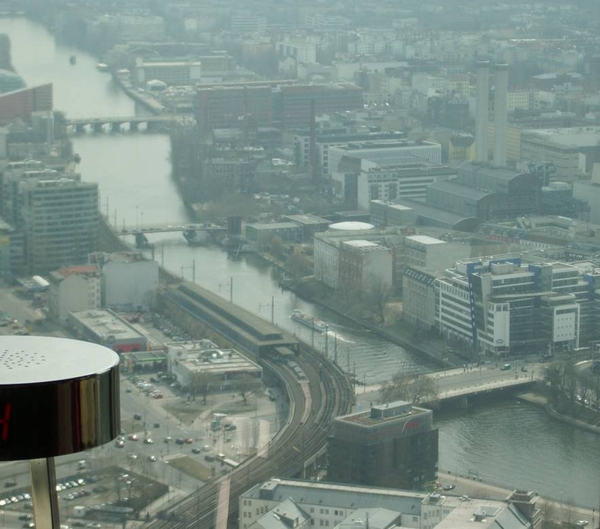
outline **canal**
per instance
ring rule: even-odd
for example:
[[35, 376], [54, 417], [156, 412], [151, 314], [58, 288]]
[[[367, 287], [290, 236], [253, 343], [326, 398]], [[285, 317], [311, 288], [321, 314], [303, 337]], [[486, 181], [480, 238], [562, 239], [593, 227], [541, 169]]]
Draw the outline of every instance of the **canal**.
[[[445, 416], [437, 419], [440, 430], [440, 469], [466, 474], [470, 470], [477, 471], [482, 478], [504, 486], [532, 489], [555, 498], [571, 499], [587, 507], [597, 507], [600, 493], [600, 459], [598, 455], [598, 437], [553, 420], [541, 410], [512, 402]], [[353, 326], [335, 314], [297, 298], [294, 294], [279, 288], [275, 271], [260, 259], [250, 256], [234, 261], [218, 248], [189, 247], [180, 235], [153, 236], [149, 239], [154, 245], [155, 258], [169, 270], [190, 280], [194, 275], [197, 283], [227, 298], [233, 293], [233, 301], [268, 320], [274, 315], [274, 323], [290, 330], [336, 360], [345, 370], [356, 373], [358, 379], [369, 384], [383, 381], [396, 371], [423, 372], [430, 367], [398, 346]], [[116, 226], [131, 226], [155, 223], [178, 224], [187, 222], [186, 213], [170, 175], [170, 150], [168, 137], [160, 134], [90, 134], [73, 137], [74, 149], [82, 157], [79, 167], [83, 180], [99, 182], [102, 210]], [[52, 35], [40, 25], [22, 18], [0, 20], [0, 32], [7, 33], [11, 39], [13, 64], [29, 85], [53, 81], [55, 109], [64, 111], [68, 117], [130, 116], [140, 112], [135, 105], [112, 81], [110, 75], [95, 70], [96, 59], [85, 52], [57, 43]], [[331, 323], [328, 335], [312, 335], [311, 330], [290, 321], [289, 316], [295, 308]], [[77, 55], [77, 64], [69, 64], [70, 55]]]

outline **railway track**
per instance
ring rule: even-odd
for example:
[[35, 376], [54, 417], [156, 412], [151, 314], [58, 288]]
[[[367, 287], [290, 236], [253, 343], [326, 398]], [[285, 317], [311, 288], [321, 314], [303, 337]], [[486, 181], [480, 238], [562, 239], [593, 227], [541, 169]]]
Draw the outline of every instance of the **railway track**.
[[288, 393], [291, 403], [290, 414], [284, 427], [265, 449], [224, 476], [212, 480], [196, 492], [168, 508], [157, 520], [146, 525], [153, 529], [176, 529], [180, 528], [214, 529], [219, 505], [219, 491], [224, 481], [229, 479], [229, 526], [237, 522], [238, 498], [247, 489], [274, 476], [291, 477], [302, 475], [305, 462], [314, 457], [323, 449], [334, 417], [349, 412], [352, 405], [353, 393], [347, 377], [334, 365], [318, 353], [304, 345], [299, 356], [294, 359], [306, 375], [310, 399], [306, 396], [301, 383], [294, 372], [288, 366], [263, 359], [263, 367], [277, 377]]

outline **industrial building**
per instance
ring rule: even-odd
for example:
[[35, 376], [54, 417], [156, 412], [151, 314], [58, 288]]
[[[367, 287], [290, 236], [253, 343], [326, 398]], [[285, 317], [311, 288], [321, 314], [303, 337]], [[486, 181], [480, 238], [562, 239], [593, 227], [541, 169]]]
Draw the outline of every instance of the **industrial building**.
[[110, 309], [97, 309], [69, 313], [67, 320], [69, 326], [78, 338], [103, 345], [119, 353], [145, 351], [148, 347], [148, 338], [128, 322]]
[[398, 488], [412, 490], [424, 490], [427, 483], [436, 481], [438, 460], [438, 431], [433, 425], [433, 411], [403, 401], [399, 401], [373, 406], [369, 410], [336, 418], [329, 438], [327, 450], [328, 460], [327, 480], [334, 482]]
[[485, 220], [492, 219], [514, 218], [519, 215], [536, 214], [539, 209], [541, 189], [541, 180], [537, 174], [529, 173], [521, 173], [498, 167], [474, 164], [465, 164], [458, 168], [458, 174], [456, 182], [436, 182], [427, 188], [427, 205], [467, 216], [471, 216]]

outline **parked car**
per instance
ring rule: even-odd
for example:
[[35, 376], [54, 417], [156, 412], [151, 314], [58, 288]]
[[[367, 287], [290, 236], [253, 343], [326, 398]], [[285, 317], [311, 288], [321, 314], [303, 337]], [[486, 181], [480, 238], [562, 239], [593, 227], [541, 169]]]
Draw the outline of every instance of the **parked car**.
[[510, 363], [504, 363], [506, 364], [502, 365], [500, 369], [504, 371], [509, 370], [510, 370], [512, 366], [511, 365]]
[[134, 419], [136, 420], [140, 420], [142, 419], [142, 415], [138, 413], [134, 414]]

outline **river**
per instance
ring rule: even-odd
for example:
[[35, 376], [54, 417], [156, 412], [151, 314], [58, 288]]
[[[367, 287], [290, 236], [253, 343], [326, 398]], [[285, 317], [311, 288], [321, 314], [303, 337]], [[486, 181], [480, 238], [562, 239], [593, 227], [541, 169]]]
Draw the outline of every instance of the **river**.
[[[532, 489], [556, 498], [571, 499], [584, 506], [597, 507], [600, 494], [600, 460], [597, 456], [599, 437], [552, 420], [541, 410], [511, 402], [436, 419], [440, 429], [440, 469], [463, 473], [476, 470], [482, 478], [505, 486]], [[355, 372], [357, 377], [368, 384], [380, 382], [399, 369], [420, 373], [430, 367], [397, 346], [350, 325], [335, 314], [297, 298], [292, 292], [280, 290], [273, 268], [254, 256], [232, 261], [220, 248], [189, 247], [180, 235], [153, 235], [149, 241], [154, 244], [155, 258], [168, 269], [211, 290], [229, 299], [232, 277], [234, 302], [270, 320], [273, 313], [275, 323], [296, 333], [299, 337], [326, 352], [346, 370]], [[84, 180], [97, 181], [100, 186], [102, 211], [119, 227], [157, 223], [176, 224], [187, 222], [186, 213], [170, 175], [170, 152], [168, 136], [158, 134], [90, 134], [73, 136], [74, 150], [82, 156], [79, 170]], [[12, 44], [12, 63], [29, 85], [53, 81], [55, 109], [63, 111], [70, 117], [129, 116], [138, 112], [133, 101], [120, 91], [109, 75], [95, 70], [96, 59], [82, 51], [57, 43], [52, 35], [40, 25], [22, 18], [0, 20], [0, 31], [9, 34]], [[309, 329], [290, 322], [289, 316], [296, 307], [331, 323], [328, 335], [312, 335]], [[75, 65], [68, 64], [70, 55], [78, 57]]]

